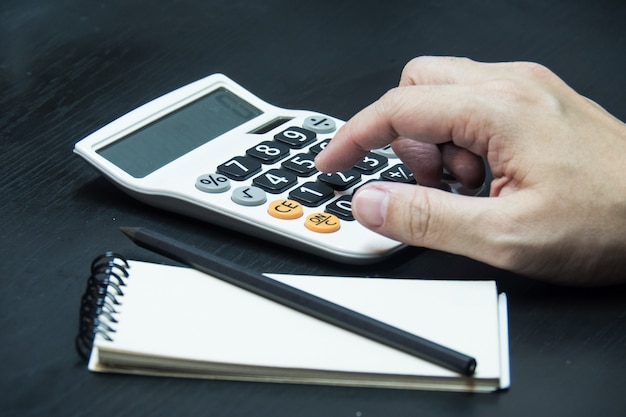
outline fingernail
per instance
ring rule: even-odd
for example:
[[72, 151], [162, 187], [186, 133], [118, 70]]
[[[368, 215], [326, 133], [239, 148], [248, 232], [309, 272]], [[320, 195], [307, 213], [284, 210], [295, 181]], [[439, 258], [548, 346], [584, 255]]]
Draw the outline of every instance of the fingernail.
[[361, 223], [370, 227], [381, 227], [384, 223], [388, 197], [386, 192], [377, 188], [370, 187], [368, 188], [363, 188], [356, 193], [353, 199], [353, 210]]
[[326, 172], [325, 169], [323, 161], [323, 157], [324, 156], [320, 157], [321, 153], [314, 158], [314, 164], [317, 169], [322, 172]]

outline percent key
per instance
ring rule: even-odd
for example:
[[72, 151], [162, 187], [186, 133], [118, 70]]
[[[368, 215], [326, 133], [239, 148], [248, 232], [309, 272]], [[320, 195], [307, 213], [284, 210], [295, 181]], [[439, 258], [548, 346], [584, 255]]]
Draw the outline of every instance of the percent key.
[[226, 191], [230, 189], [230, 180], [223, 175], [219, 174], [204, 174], [199, 177], [196, 181], [196, 188], [204, 192], [215, 193], [221, 193]]

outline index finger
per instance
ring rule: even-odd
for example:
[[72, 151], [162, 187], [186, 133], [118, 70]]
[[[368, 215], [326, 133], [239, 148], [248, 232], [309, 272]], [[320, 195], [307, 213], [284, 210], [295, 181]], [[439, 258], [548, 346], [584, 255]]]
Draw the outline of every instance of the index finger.
[[445, 85], [419, 85], [399, 87], [391, 90], [378, 100], [358, 113], [343, 126], [327, 146], [325, 150], [318, 155], [315, 161], [318, 169], [324, 172], [331, 172], [347, 169], [362, 159], [369, 150], [382, 148], [400, 137], [410, 138], [421, 142], [437, 144], [452, 141], [457, 145], [479, 155], [485, 155], [490, 134], [493, 130], [489, 116], [497, 110], [492, 102], [481, 95], [474, 86], [447, 84]]

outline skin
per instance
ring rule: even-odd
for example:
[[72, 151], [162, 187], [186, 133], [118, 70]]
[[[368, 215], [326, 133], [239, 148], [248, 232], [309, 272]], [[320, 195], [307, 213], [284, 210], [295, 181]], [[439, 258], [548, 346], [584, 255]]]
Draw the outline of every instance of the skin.
[[[391, 144], [395, 152], [413, 172], [420, 185], [375, 182], [361, 188], [353, 197], [353, 214], [360, 223], [376, 232], [409, 244], [455, 253], [528, 276], [568, 285], [605, 285], [626, 281], [626, 126], [595, 103], [575, 92], [553, 73], [541, 65], [527, 62], [497, 63], [480, 63], [464, 58], [438, 57], [419, 57], [406, 64], [399, 85], [349, 120], [317, 158], [316, 165], [323, 173], [349, 169], [369, 151]], [[444, 167], [467, 186], [476, 188], [485, 178], [483, 158], [487, 161], [494, 176], [488, 198], [456, 195], [429, 186], [439, 183]]]

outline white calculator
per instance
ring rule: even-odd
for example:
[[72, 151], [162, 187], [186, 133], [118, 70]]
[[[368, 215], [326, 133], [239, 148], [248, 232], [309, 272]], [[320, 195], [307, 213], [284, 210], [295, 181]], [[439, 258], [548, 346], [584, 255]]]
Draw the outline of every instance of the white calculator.
[[[389, 148], [373, 151], [351, 169], [333, 174], [318, 173], [313, 160], [344, 122], [333, 117], [315, 112], [279, 108], [263, 101], [222, 74], [214, 74], [175, 90], [136, 109], [105, 126], [76, 143], [74, 150], [124, 191], [145, 203], [191, 216], [274, 242], [345, 263], [362, 264], [381, 260], [402, 248], [403, 244], [370, 231], [354, 220], [351, 209], [351, 196], [356, 188], [370, 180], [415, 182], [413, 176]], [[464, 192], [451, 178], [447, 183], [451, 192]]]

